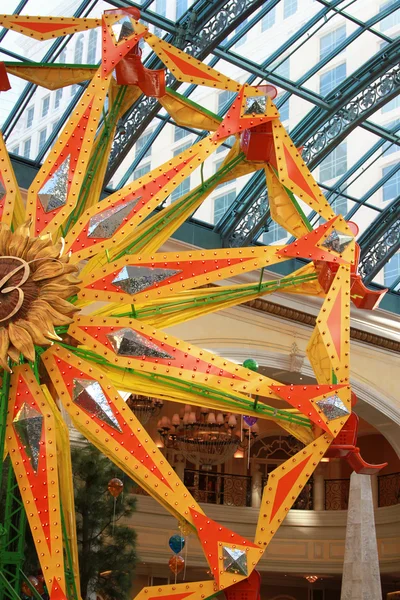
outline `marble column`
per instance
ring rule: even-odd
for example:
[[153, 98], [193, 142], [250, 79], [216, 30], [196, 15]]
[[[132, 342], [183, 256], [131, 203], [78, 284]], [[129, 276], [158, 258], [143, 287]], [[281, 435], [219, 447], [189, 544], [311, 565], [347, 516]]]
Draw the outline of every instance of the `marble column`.
[[253, 463], [252, 468], [251, 491], [251, 506], [255, 508], [259, 508], [261, 504], [262, 495], [263, 491], [262, 486], [262, 475], [260, 471], [260, 465], [256, 463]]
[[341, 600], [382, 600], [381, 585], [379, 567], [379, 561], [377, 547], [371, 479], [370, 475], [360, 475], [352, 473], [350, 481], [349, 505], [347, 518], [346, 541], [341, 594]]

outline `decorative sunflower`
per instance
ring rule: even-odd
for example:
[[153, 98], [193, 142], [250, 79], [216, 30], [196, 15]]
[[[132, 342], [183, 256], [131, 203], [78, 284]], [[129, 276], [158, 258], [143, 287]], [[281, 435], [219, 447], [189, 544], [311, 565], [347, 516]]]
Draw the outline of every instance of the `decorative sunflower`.
[[66, 300], [81, 290], [78, 285], [80, 281], [76, 276], [78, 269], [76, 265], [69, 264], [69, 255], [63, 256], [64, 244], [62, 238], [54, 245], [49, 234], [35, 239], [30, 236], [31, 221], [26, 221], [13, 232], [7, 224], [0, 222], [0, 284], [1, 288], [0, 307], [0, 364], [4, 369], [11, 370], [6, 356], [16, 363], [20, 361], [21, 354], [27, 360], [33, 362], [35, 358], [35, 345], [42, 346], [51, 344], [53, 340], [61, 340], [55, 330], [55, 326], [64, 326], [73, 322], [71, 315], [79, 309]]
[[[201, 539], [214, 580], [184, 585], [184, 596], [204, 599], [250, 576], [290, 507], [351, 413], [351, 393], [349, 383], [349, 322], [351, 285], [358, 285], [357, 303], [372, 300], [356, 274], [355, 231], [341, 216], [336, 217], [279, 120], [272, 86], [256, 87], [239, 84], [148, 32], [135, 9], [105, 11], [102, 20], [20, 16], [0, 17], [0, 25], [37, 39], [47, 39], [101, 26], [103, 49], [101, 65], [84, 67], [7, 64], [6, 71], [51, 89], [91, 80], [28, 191], [24, 207], [3, 140], [0, 144], [0, 322], [0, 360], [3, 368], [2, 415], [7, 414], [6, 442], [51, 600], [79, 599], [79, 577], [68, 434], [55, 400], [71, 418], [76, 428]], [[264, 491], [260, 516], [253, 542], [209, 520], [120, 395], [118, 390], [274, 420], [306, 446], [271, 474]], [[325, 297], [307, 352], [318, 381], [318, 386], [286, 386], [168, 334], [162, 329], [276, 291]], [[298, 239], [288, 246], [237, 248], [166, 253], [158, 249], [221, 182], [261, 169], [265, 171], [272, 217]], [[100, 201], [100, 194], [116, 124], [142, 93], [155, 96], [179, 126], [194, 125], [210, 135], [147, 174]], [[238, 93], [224, 120], [165, 86], [165, 71], [149, 71], [141, 65], [137, 43], [143, 38], [178, 80]], [[154, 210], [232, 134], [237, 140], [218, 172], [162, 211]], [[267, 282], [261, 277], [265, 267], [299, 256], [312, 261], [287, 277]], [[295, 196], [319, 213], [326, 223], [312, 232]], [[256, 284], [215, 285], [239, 274], [262, 269]], [[182, 584], [141, 591], [141, 598], [182, 595]], [[290, 408], [276, 410], [260, 399], [267, 397], [286, 400]], [[108, 95], [108, 110], [103, 121], [99, 122]]]

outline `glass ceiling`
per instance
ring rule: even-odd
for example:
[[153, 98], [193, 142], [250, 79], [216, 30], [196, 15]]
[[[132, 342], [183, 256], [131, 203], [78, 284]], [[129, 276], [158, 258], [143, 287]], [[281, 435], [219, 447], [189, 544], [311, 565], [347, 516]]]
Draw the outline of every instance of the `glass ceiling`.
[[[400, 0], [186, 0], [153, 0], [136, 3], [125, 0], [60, 0], [45, 6], [42, 0], [2, 0], [2, 12], [36, 15], [99, 17], [104, 10], [124, 6], [135, 6], [141, 9], [143, 22], [157, 35], [188, 51], [231, 78], [256, 85], [268, 82], [276, 86], [278, 93], [276, 102], [283, 122], [330, 202], [338, 212], [357, 223], [366, 279], [389, 288], [395, 293], [400, 291], [400, 69]], [[8, 148], [18, 159], [38, 168], [86, 86], [82, 84], [51, 91], [10, 76], [11, 90], [1, 96], [0, 119]], [[177, 154], [206, 133], [194, 129], [178, 127], [156, 101], [135, 106], [120, 123], [111, 157], [107, 189], [117, 189]], [[283, 243], [290, 238], [285, 231], [270, 219], [267, 200], [261, 203], [260, 196], [265, 189], [262, 171], [219, 185], [192, 218], [216, 229], [225, 244], [242, 239], [247, 243]], [[94, 30], [40, 43], [12, 31], [1, 30], [0, 35], [0, 60], [94, 64], [100, 61], [100, 34]], [[173, 81], [171, 85], [180, 93], [223, 117], [235, 94]], [[228, 139], [205, 163], [203, 177], [211, 176], [219, 168], [227, 154], [232, 140]], [[199, 169], [165, 201], [172, 202], [201, 182]], [[144, 64], [152, 68], [161, 68], [148, 46], [143, 45]], [[244, 238], [244, 213], [252, 215], [251, 228]], [[314, 227], [320, 218], [302, 205]]]

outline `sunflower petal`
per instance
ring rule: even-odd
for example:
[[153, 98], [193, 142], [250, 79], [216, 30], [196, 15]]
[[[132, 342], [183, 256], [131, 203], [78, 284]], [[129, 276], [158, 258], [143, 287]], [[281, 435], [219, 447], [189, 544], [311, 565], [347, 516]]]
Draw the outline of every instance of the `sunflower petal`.
[[8, 332], [6, 328], [2, 327], [0, 330], [0, 364], [6, 371], [11, 371], [7, 361], [7, 353], [9, 345], [9, 337]]
[[8, 327], [10, 340], [17, 350], [26, 358], [30, 361], [35, 361], [35, 350], [31, 335], [23, 328], [11, 322]]
[[62, 275], [64, 271], [64, 265], [55, 261], [46, 261], [39, 265], [36, 270], [31, 277], [31, 281], [38, 281], [55, 277]]
[[32, 304], [32, 309], [38, 309], [46, 313], [49, 317], [54, 325], [67, 325], [73, 322], [73, 319], [60, 313], [51, 306], [47, 301], [41, 299], [37, 299]]
[[21, 320], [16, 321], [16, 325], [17, 325], [24, 329], [30, 334], [32, 339], [35, 344], [40, 345], [48, 345], [52, 343], [44, 336], [41, 328], [31, 320], [27, 321], [28, 320], [19, 319]]
[[12, 361], [19, 363], [20, 359], [20, 352], [12, 345], [10, 345], [8, 349], [8, 354]]

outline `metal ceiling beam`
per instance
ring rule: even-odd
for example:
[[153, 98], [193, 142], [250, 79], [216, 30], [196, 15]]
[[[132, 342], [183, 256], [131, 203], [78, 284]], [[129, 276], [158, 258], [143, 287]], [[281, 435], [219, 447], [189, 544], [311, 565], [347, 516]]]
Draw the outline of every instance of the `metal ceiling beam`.
[[[205, 4], [202, 0], [198, 0], [190, 9], [176, 24], [175, 34], [168, 34], [164, 39], [179, 46], [201, 61], [247, 18], [264, 4], [263, 0], [247, 0], [244, 6], [241, 0], [223, 0]], [[161, 108], [156, 99], [141, 96], [134, 105], [132, 109], [122, 121], [121, 133], [116, 135], [110, 155], [110, 160], [105, 181], [109, 181], [117, 170], [122, 161]], [[145, 64], [147, 68], [158, 68], [162, 66], [157, 56], [153, 54]], [[182, 84], [174, 79], [171, 73], [167, 73], [167, 85], [177, 90]], [[279, 0], [271, 0], [269, 10], [279, 2]], [[202, 19], [198, 21], [197, 12], [198, 8]]]
[[[29, 82], [25, 87], [18, 99], [15, 103], [13, 108], [9, 115], [5, 121], [2, 130], [3, 134], [6, 140], [26, 109], [34, 94], [38, 86]], [[57, 38], [43, 58], [41, 62], [54, 62], [63, 49], [68, 43], [72, 36], [61, 37], [63, 38]], [[78, 17], [87, 16], [95, 5], [98, 0], [83, 0], [73, 16]], [[30, 60], [22, 57], [24, 61], [31, 62]]]
[[[357, 126], [361, 124], [366, 117], [396, 95], [400, 87], [400, 70], [398, 66], [392, 67], [392, 64], [398, 62], [400, 50], [400, 39], [387, 47], [381, 51], [361, 67], [358, 71], [348, 78], [326, 98], [331, 100], [332, 106], [327, 112], [316, 108], [308, 114], [305, 118], [290, 134], [296, 145], [302, 145], [302, 138], [295, 132], [303, 130], [311, 131], [310, 127], [303, 127], [302, 123], [310, 124], [311, 114], [315, 112], [316, 126], [318, 126], [317, 112], [324, 115], [326, 131], [322, 133], [318, 131], [309, 142], [304, 143], [303, 158], [310, 168], [314, 167]], [[237, 232], [241, 225], [241, 218], [238, 213], [234, 213], [232, 208], [226, 218], [220, 230], [226, 245], [237, 239]], [[268, 215], [264, 203], [260, 203], [263, 208], [262, 212], [252, 211], [254, 219], [258, 213], [259, 224], [254, 230], [259, 234], [264, 224], [268, 224]], [[250, 180], [242, 191], [240, 195], [244, 200], [249, 191], [257, 188], [261, 180], [262, 175], [256, 174]], [[394, 139], [396, 144], [400, 142], [400, 138], [393, 133], [385, 131], [388, 139]], [[372, 85], [368, 85], [368, 78], [373, 74], [377, 80]], [[351, 109], [354, 111], [354, 118], [345, 120]], [[365, 104], [365, 110], [358, 108], [356, 102]], [[390, 76], [381, 73], [390, 66]], [[378, 90], [383, 87], [385, 94], [379, 95]], [[257, 198], [252, 194], [252, 198], [257, 207]], [[247, 210], [252, 210], [250, 204], [246, 202]], [[377, 128], [371, 123], [375, 133]], [[385, 53], [385, 61], [381, 60]], [[313, 159], [309, 158], [313, 151]]]
[[[363, 205], [376, 211], [382, 212], [382, 210], [373, 205], [368, 203], [368, 199], [373, 195], [367, 192], [364, 198], [357, 199], [346, 194], [345, 191], [347, 189], [373, 165], [382, 157], [385, 151], [383, 151], [374, 158], [375, 159], [365, 166], [371, 157], [386, 143], [385, 139], [380, 139], [346, 171], [346, 173], [336, 181], [332, 187], [328, 187], [320, 184], [321, 188], [329, 190], [325, 197], [328, 201], [332, 199], [331, 203], [339, 197], [344, 197], [358, 204], [351, 216], [353, 216], [360, 206]], [[318, 213], [312, 211], [308, 216], [309, 221], [313, 224], [313, 220], [318, 217]], [[400, 128], [400, 123], [392, 128], [389, 133], [395, 134]], [[351, 180], [349, 179], [359, 171], [358, 175]], [[291, 242], [295, 239], [291, 237]]]
[[328, 104], [328, 114], [327, 116], [321, 106], [315, 108], [294, 128], [293, 133], [297, 143], [303, 144], [314, 134], [316, 129], [320, 129], [326, 122], [329, 117], [335, 114], [353, 100], [369, 86], [372, 82], [376, 81], [399, 63], [400, 40], [397, 39], [378, 51], [374, 56], [369, 58], [361, 67], [349, 76], [338, 86], [329, 93], [325, 99]]
[[374, 221], [359, 239], [359, 243], [361, 248], [361, 254], [359, 270], [361, 275], [366, 283], [369, 283], [400, 248], [400, 196], [398, 196]]

